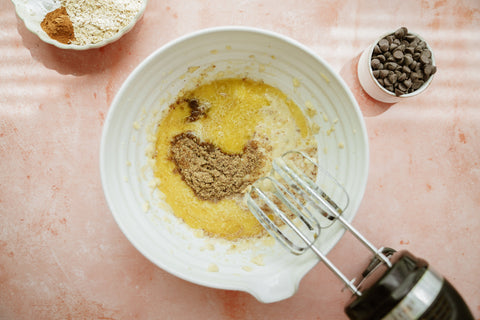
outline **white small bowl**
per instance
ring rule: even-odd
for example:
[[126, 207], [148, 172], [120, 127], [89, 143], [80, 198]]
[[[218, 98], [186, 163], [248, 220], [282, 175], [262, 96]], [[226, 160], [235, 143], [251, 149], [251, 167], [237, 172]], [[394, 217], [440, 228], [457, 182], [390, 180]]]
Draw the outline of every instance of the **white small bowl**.
[[[221, 27], [199, 31], [176, 40], [159, 49], [141, 63], [126, 80], [115, 97], [104, 125], [100, 153], [100, 169], [103, 187], [108, 205], [121, 230], [139, 251], [159, 267], [183, 279], [209, 287], [246, 291], [262, 302], [273, 302], [288, 298], [295, 293], [302, 278], [319, 260], [311, 251], [296, 257], [277, 243], [268, 245], [258, 239], [242, 250], [229, 250], [232, 245], [241, 248], [241, 244], [201, 237], [161, 206], [149, 182], [153, 177], [145, 151], [155, 138], [151, 130], [156, 127], [158, 115], [175, 101], [181, 91], [195, 87], [200, 79], [202, 83], [224, 78], [249, 78], [267, 83], [281, 90], [311, 117], [321, 130], [315, 136], [319, 147], [317, 160], [342, 183], [350, 197], [350, 202], [343, 215], [348, 221], [352, 220], [361, 202], [367, 181], [369, 160], [367, 135], [360, 109], [352, 94], [342, 79], [320, 58], [308, 48], [284, 36], [267, 31], [244, 27]], [[326, 254], [339, 240], [345, 231], [337, 222], [321, 232], [317, 247]]]
[[[394, 33], [393, 31], [383, 35], [375, 40], [368, 48], [364, 50], [359, 59], [357, 70], [359, 81], [362, 87], [367, 93], [370, 96], [376, 100], [387, 103], [396, 103], [406, 99], [414, 97], [425, 91], [432, 81], [434, 75], [431, 75], [420, 88], [410, 93], [399, 96], [380, 85], [374, 76], [371, 66], [371, 58], [375, 46], [380, 40], [389, 35]], [[431, 57], [433, 65], [435, 65], [435, 61], [433, 51], [427, 42], [417, 34], [410, 32], [408, 33], [416, 36], [426, 43], [427, 48], [429, 49], [432, 55]]]
[[133, 27], [142, 16], [147, 4], [147, 0], [143, 0], [142, 6], [137, 14], [130, 23], [113, 36], [99, 42], [85, 45], [67, 44], [62, 43], [53, 39], [42, 29], [41, 24], [46, 14], [60, 7], [60, 2], [57, 0], [11, 0], [15, 7], [18, 16], [24, 23], [27, 29], [38, 36], [43, 41], [62, 49], [83, 50], [98, 48], [105, 46], [116, 41], [132, 29]]

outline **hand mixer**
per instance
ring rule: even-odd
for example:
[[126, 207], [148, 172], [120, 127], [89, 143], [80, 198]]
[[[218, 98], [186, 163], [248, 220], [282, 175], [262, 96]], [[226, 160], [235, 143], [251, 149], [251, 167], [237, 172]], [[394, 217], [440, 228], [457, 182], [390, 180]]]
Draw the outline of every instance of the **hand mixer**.
[[[294, 254], [298, 255], [312, 250], [329, 269], [341, 279], [349, 290], [353, 293], [352, 300], [345, 308], [346, 315], [352, 320], [408, 320], [413, 319], [434, 320], [473, 320], [473, 316], [462, 298], [449, 282], [432, 269], [427, 262], [414, 256], [406, 251], [397, 252], [389, 248], [376, 248], [343, 217], [342, 213], [348, 205], [348, 194], [336, 179], [302, 152], [290, 151], [273, 161], [271, 174], [256, 181], [246, 195], [246, 202], [248, 207], [268, 232]], [[336, 220], [375, 255], [359, 279], [349, 280], [315, 245], [322, 229], [330, 227]]]

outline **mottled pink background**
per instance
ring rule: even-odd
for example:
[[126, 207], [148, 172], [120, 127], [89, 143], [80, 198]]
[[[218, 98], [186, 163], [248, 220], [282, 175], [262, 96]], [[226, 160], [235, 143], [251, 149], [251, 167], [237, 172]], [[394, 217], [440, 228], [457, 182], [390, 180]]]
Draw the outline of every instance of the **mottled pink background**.
[[[145, 57], [172, 39], [202, 28], [223, 25], [245, 25], [269, 29], [289, 36], [310, 47], [328, 62], [348, 83], [363, 111], [369, 135], [371, 163], [366, 194], [354, 223], [374, 243], [409, 250], [426, 259], [452, 282], [465, 298], [476, 319], [480, 319], [480, 1], [366, 1], [308, 1], [304, 0], [232, 1], [150, 1], [143, 18], [130, 33], [114, 44], [86, 52], [64, 51], [44, 43], [28, 31], [17, 17], [10, 1], [0, 0], [0, 319], [346, 319], [343, 308], [349, 297], [338, 280], [322, 265], [318, 265], [304, 278], [296, 295], [288, 300], [271, 304], [262, 304], [246, 293], [210, 289], [183, 281], [156, 267], [133, 248], [114, 222], [104, 199], [99, 174], [99, 149], [101, 130], [112, 99], [127, 76]], [[404, 25], [423, 36], [433, 48], [439, 70], [430, 88], [422, 95], [409, 101], [388, 105], [374, 101], [362, 91], [356, 76], [356, 64], [360, 54], [378, 35]], [[365, 262], [366, 252], [351, 249], [354, 240], [346, 236], [329, 256], [353, 276], [360, 268], [354, 261]]]

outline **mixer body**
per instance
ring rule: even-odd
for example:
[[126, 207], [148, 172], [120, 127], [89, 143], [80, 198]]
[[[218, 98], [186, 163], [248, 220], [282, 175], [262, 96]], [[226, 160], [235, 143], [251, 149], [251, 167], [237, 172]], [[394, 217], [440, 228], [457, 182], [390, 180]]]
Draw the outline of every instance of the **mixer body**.
[[385, 268], [381, 264], [367, 276], [361, 288], [362, 296], [354, 297], [344, 310], [349, 318], [355, 320], [474, 320], [473, 316], [462, 298], [449, 282], [430, 268], [427, 262], [414, 256], [407, 251], [396, 252], [391, 260], [393, 264], [391, 268]]

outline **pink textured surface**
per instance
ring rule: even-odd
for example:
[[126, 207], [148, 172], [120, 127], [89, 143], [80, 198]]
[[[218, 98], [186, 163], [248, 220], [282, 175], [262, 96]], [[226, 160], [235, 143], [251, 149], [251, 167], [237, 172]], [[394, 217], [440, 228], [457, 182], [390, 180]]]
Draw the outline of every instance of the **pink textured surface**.
[[[149, 54], [172, 39], [198, 29], [220, 25], [248, 25], [280, 32], [309, 46], [336, 69], [351, 88], [363, 111], [369, 135], [371, 163], [367, 190], [354, 224], [374, 243], [408, 250], [426, 259], [462, 292], [476, 319], [480, 319], [480, 85], [480, 1], [465, 1], [336, 1], [165, 1], [151, 0], [142, 19], [132, 31], [119, 41], [105, 48], [84, 52], [64, 51], [43, 43], [26, 29], [16, 16], [12, 2], [1, 0], [0, 8], [0, 319], [337, 319], [347, 319], [342, 310], [348, 299], [340, 282], [320, 263], [304, 278], [296, 295], [288, 300], [268, 305], [262, 304], [247, 294], [201, 287], [176, 278], [153, 265], [132, 247], [114, 222], [104, 199], [99, 174], [99, 142], [103, 123], [113, 97], [129, 73]], [[429, 89], [420, 96], [409, 101], [388, 105], [374, 101], [363, 92], [356, 76], [356, 64], [360, 53], [379, 35], [404, 25], [422, 35], [433, 48], [439, 70]], [[346, 236], [328, 256], [353, 276], [360, 267], [351, 261], [365, 262], [366, 252], [349, 249], [354, 241]]]

